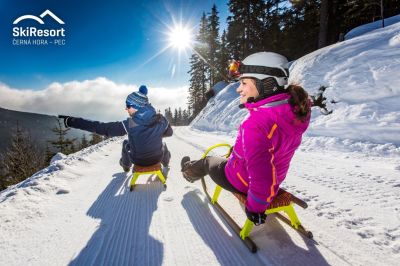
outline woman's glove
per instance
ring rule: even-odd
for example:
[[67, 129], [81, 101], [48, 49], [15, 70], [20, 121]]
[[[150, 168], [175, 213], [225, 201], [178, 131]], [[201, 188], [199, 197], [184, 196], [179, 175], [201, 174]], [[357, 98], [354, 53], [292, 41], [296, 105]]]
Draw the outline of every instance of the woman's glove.
[[65, 128], [68, 128], [69, 127], [67, 123], [68, 121], [68, 119], [72, 118], [71, 116], [59, 115], [58, 114], [58, 118], [63, 119], [64, 124]]
[[246, 208], [245, 210], [247, 218], [251, 221], [256, 225], [264, 224], [267, 216], [264, 212], [262, 213], [255, 213], [250, 211]]

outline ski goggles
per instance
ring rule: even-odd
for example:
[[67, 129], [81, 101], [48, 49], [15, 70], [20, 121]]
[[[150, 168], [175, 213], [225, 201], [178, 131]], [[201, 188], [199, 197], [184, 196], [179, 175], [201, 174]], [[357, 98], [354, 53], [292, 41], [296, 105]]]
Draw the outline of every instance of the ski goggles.
[[253, 74], [262, 74], [272, 76], [279, 78], [284, 77], [288, 77], [287, 73], [289, 73], [288, 69], [284, 69], [271, 67], [254, 65], [246, 65], [239, 61], [233, 60], [231, 60], [229, 66], [229, 70], [228, 74], [230, 78], [237, 78], [244, 74], [252, 73]]
[[240, 76], [240, 72], [239, 70], [241, 63], [240, 61], [232, 60], [231, 60], [229, 64], [228, 72], [228, 76], [231, 78], [238, 78]]

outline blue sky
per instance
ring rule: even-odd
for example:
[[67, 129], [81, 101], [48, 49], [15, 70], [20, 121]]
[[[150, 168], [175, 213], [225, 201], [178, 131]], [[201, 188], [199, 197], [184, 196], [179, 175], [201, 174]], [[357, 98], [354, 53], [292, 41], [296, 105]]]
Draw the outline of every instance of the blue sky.
[[[159, 87], [170, 88], [188, 85], [188, 59], [183, 52], [179, 58], [177, 50], [169, 49], [154, 59], [147, 61], [168, 45], [166, 33], [167, 27], [173, 25], [173, 20], [180, 21], [193, 27], [197, 25], [203, 12], [210, 12], [212, 5], [216, 3], [220, 17], [221, 27], [225, 27], [226, 18], [228, 14], [227, 0], [221, 1], [198, 0], [178, 1], [92, 1], [78, 1], [64, 0], [60, 1], [28, 0], [1, 0], [0, 5], [0, 55], [1, 60], [0, 69], [0, 82], [16, 89], [32, 89], [39, 90], [44, 88], [53, 82], [66, 82], [74, 80], [80, 81], [100, 77], [104, 77], [117, 83], [134, 84], [146, 84]], [[17, 46], [12, 43], [12, 24], [15, 19], [23, 15], [33, 15], [38, 16], [48, 9], [65, 22], [66, 40], [65, 46]], [[36, 26], [38, 22], [31, 20], [27, 20], [17, 26]], [[44, 18], [46, 26], [57, 26], [55, 21], [48, 17]]]

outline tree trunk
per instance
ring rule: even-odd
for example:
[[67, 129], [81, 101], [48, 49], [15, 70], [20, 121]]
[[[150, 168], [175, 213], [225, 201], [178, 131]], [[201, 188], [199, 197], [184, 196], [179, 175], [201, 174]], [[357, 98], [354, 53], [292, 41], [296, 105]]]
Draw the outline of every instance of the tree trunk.
[[318, 44], [318, 48], [321, 48], [327, 46], [328, 27], [329, 19], [329, 5], [330, 0], [322, 0], [321, 2], [320, 15], [320, 24], [319, 31]]

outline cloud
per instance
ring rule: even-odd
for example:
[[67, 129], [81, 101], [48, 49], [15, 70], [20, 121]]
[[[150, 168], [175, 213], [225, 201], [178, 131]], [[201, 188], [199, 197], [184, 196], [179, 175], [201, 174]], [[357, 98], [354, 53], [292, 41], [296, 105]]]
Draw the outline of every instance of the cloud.
[[[15, 89], [0, 83], [0, 107], [13, 110], [38, 113], [53, 115], [63, 114], [103, 121], [112, 121], [121, 120], [127, 117], [125, 109], [125, 100], [127, 95], [132, 92], [139, 90], [137, 85], [118, 84], [102, 77], [91, 80], [66, 82], [61, 84], [57, 82], [51, 84], [46, 88], [42, 90], [25, 90]], [[164, 88], [148, 87], [149, 91], [148, 95], [149, 100], [156, 110], [161, 110], [162, 114], [166, 108], [171, 107], [171, 109], [178, 108], [186, 109], [187, 105], [188, 87], [172, 88]]]

